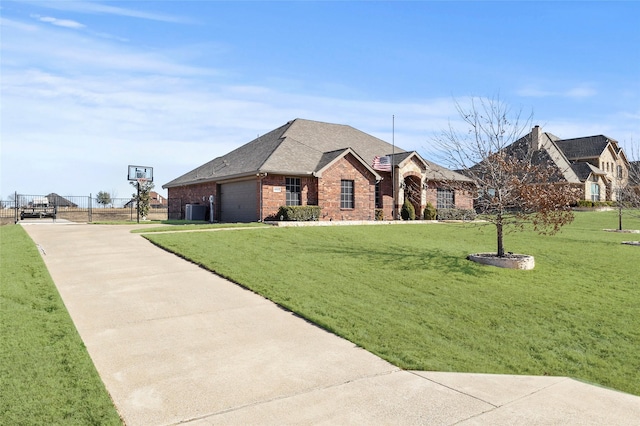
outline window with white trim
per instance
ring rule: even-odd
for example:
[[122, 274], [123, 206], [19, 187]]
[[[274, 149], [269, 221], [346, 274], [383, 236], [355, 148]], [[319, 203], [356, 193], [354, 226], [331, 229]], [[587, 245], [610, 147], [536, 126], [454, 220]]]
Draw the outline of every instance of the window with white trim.
[[345, 209], [354, 209], [354, 180], [341, 180], [340, 208]]
[[286, 177], [286, 206], [296, 206], [301, 205], [301, 185], [300, 178], [292, 178]]
[[600, 201], [600, 185], [597, 183], [592, 183], [591, 186], [591, 201]]
[[454, 191], [450, 189], [441, 188], [437, 188], [437, 209], [448, 209], [455, 208], [455, 202]]

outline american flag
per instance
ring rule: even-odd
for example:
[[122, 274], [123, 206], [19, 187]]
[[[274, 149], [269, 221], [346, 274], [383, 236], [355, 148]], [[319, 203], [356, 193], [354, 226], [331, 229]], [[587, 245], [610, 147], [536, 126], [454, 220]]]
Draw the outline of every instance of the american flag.
[[372, 165], [374, 170], [385, 171], [391, 171], [391, 161], [389, 156], [375, 156], [373, 161], [373, 165]]

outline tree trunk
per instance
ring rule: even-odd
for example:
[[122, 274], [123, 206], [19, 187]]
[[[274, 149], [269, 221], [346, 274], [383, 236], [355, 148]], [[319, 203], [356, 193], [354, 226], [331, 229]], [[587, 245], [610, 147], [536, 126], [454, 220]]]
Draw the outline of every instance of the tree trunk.
[[619, 211], [619, 226], [618, 230], [621, 231], [622, 231], [622, 205], [620, 201], [618, 201], [619, 205], [618, 207]]
[[497, 239], [497, 256], [500, 257], [504, 257], [503, 235], [503, 226], [502, 222], [501, 217], [499, 217], [497, 223], [496, 221]]

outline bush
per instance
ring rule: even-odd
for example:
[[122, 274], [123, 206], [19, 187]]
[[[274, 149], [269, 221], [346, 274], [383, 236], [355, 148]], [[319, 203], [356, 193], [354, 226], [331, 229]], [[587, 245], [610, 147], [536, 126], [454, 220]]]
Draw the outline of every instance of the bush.
[[382, 209], [377, 208], [376, 210], [375, 208], [375, 219], [376, 221], [380, 221], [384, 220], [384, 210]]
[[617, 202], [613, 201], [596, 201], [584, 200], [580, 200], [576, 203], [578, 207], [589, 208], [611, 207], [615, 207]]
[[437, 216], [437, 211], [436, 209], [431, 203], [427, 203], [423, 213], [424, 220], [435, 220]]
[[405, 200], [401, 210], [401, 216], [403, 220], [415, 220], [415, 210], [413, 205], [407, 200]]
[[454, 209], [437, 209], [437, 220], [474, 220], [477, 215], [474, 210], [458, 209], [452, 208]]
[[318, 221], [322, 209], [318, 206], [281, 206], [277, 214], [277, 219], [285, 221]]

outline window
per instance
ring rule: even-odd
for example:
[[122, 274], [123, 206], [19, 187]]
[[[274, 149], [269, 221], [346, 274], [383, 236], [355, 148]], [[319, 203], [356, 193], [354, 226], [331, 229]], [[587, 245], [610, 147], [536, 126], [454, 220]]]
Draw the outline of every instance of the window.
[[617, 177], [621, 179], [623, 178], [623, 169], [621, 165], [618, 165], [617, 168]]
[[599, 184], [595, 183], [592, 183], [591, 186], [591, 201], [600, 201], [600, 188]]
[[383, 201], [381, 189], [381, 183], [377, 182], [375, 186], [375, 202], [376, 208], [383, 208]]
[[345, 209], [354, 209], [354, 180], [341, 180], [340, 208]]
[[437, 188], [437, 209], [449, 209], [455, 207], [454, 198], [454, 191], [449, 189]]
[[300, 178], [286, 178], [286, 206], [296, 206], [301, 205], [301, 187]]

